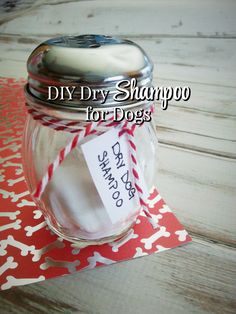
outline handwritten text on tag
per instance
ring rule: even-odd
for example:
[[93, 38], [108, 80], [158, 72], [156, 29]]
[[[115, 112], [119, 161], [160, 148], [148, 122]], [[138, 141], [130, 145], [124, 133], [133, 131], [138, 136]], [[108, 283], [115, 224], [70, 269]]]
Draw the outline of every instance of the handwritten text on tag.
[[[131, 163], [128, 144], [125, 135], [120, 137], [118, 136], [119, 130], [114, 128], [82, 145], [82, 150], [84, 154], [87, 164], [96, 187], [105, 207], [110, 218], [113, 224], [123, 219], [124, 219], [136, 211], [140, 207], [138, 193], [134, 185], [134, 180], [131, 168]], [[139, 175], [140, 177], [139, 184], [144, 191], [145, 195], [148, 195], [146, 186], [143, 177], [140, 173], [140, 169], [138, 168]]]

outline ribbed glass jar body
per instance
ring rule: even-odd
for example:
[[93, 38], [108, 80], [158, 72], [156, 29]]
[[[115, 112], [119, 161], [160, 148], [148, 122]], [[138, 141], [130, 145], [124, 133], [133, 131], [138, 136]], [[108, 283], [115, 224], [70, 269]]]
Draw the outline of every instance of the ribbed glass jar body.
[[[92, 244], [99, 244], [112, 241], [120, 237], [124, 234], [132, 227], [140, 213], [141, 207], [131, 213], [127, 211], [127, 216], [114, 224], [111, 221], [99, 195], [86, 163], [84, 156], [81, 149], [81, 145], [94, 137], [100, 135], [92, 135], [84, 138], [82, 142], [74, 149], [69, 154], [59, 167], [56, 170], [41, 197], [40, 200], [34, 199], [38, 207], [42, 211], [49, 226], [54, 232], [63, 238], [76, 243], [81, 247]], [[60, 150], [65, 147], [68, 143], [75, 135], [69, 132], [63, 131], [56, 131], [52, 128], [43, 125], [37, 121], [29, 114], [26, 122], [23, 139], [23, 166], [27, 184], [32, 195], [38, 184], [46, 172], [49, 164], [55, 160]], [[137, 148], [137, 158], [148, 188], [151, 188], [156, 171], [157, 147], [157, 140], [153, 121], [144, 123], [141, 127], [137, 127], [135, 131], [134, 138]], [[100, 128], [101, 133], [106, 130]]]

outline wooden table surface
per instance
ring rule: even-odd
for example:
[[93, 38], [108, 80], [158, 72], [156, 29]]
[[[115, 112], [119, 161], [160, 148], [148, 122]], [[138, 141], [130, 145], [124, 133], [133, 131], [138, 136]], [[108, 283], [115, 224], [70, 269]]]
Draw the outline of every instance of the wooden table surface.
[[166, 201], [193, 237], [193, 243], [162, 253], [90, 271], [86, 271], [75, 274], [9, 290], [0, 293], [0, 313], [134, 313], [236, 313], [236, 274], [235, 270], [236, 254], [235, 250], [236, 230], [236, 69], [236, 1], [179, 1], [175, 0], [161, 1], [87, 1], [52, 0], [16, 1], [1, 1], [0, 36], [0, 76], [26, 77], [26, 61], [29, 54], [38, 43], [50, 37], [65, 34], [102, 33], [121, 36], [135, 41], [145, 49], [155, 63], [154, 86], [190, 86], [192, 90], [191, 99], [187, 102], [171, 102], [167, 111], [157, 110], [157, 128], [159, 140], [159, 168], [156, 177], [156, 184]]

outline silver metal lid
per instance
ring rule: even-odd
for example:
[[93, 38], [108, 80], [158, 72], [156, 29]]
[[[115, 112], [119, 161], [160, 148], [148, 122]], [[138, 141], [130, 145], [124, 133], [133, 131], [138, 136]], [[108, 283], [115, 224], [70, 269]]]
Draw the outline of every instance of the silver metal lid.
[[[26, 87], [26, 96], [35, 98], [47, 106], [52, 106], [58, 109], [64, 109], [84, 111], [88, 105], [99, 109], [109, 108], [118, 106], [123, 107], [135, 107], [141, 104], [135, 100], [129, 99], [119, 102], [114, 101], [113, 96], [117, 93], [116, 84], [122, 80], [127, 80], [136, 79], [138, 87], [145, 86], [150, 87], [152, 79], [152, 63], [142, 48], [131, 41], [102, 35], [82, 35], [78, 36], [65, 36], [51, 39], [44, 42], [37, 47], [31, 54], [27, 62], [28, 76], [28, 83]], [[55, 86], [59, 88], [63, 86], [76, 87], [72, 100], [60, 100], [59, 98], [55, 100], [48, 100], [48, 86]], [[81, 98], [87, 99], [90, 93], [99, 90], [109, 91], [105, 104], [101, 94], [97, 93], [97, 99], [91, 100], [81, 100]], [[83, 88], [83, 95], [81, 94]]]

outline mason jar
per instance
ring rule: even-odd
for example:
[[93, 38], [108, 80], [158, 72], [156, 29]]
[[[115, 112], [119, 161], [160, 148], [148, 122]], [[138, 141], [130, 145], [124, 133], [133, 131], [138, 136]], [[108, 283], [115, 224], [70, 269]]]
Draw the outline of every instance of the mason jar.
[[[28, 82], [25, 87], [26, 102], [28, 113], [24, 131], [22, 152], [24, 173], [29, 190], [37, 206], [43, 213], [48, 225], [57, 235], [82, 247], [87, 245], [100, 244], [113, 241], [125, 235], [135, 223], [137, 217], [142, 211], [142, 204], [138, 203], [136, 208], [127, 211], [120, 220], [114, 222], [110, 218], [101, 198], [85, 159], [81, 146], [107, 131], [103, 123], [96, 125], [96, 131], [85, 137], [70, 151], [62, 161], [58, 155], [73, 139], [78, 131], [89, 123], [86, 116], [88, 107], [101, 113], [105, 111], [110, 113], [115, 108], [120, 108], [125, 112], [134, 113], [141, 110], [150, 110], [154, 103], [144, 100], [128, 99], [119, 101], [115, 101], [113, 96], [116, 91], [116, 84], [122, 80], [128, 81], [135, 77], [138, 86], [152, 86], [152, 63], [141, 47], [131, 41], [100, 35], [82, 35], [80, 36], [67, 36], [51, 39], [40, 44], [32, 53], [27, 61], [28, 77]], [[148, 190], [152, 187], [156, 171], [157, 147], [157, 139], [155, 131], [155, 125], [153, 120], [139, 124], [138, 120], [131, 123], [138, 123], [132, 137], [137, 149], [136, 155], [140, 171], [143, 176]], [[100, 97], [89, 98], [91, 91], [105, 90], [110, 92], [105, 101]], [[55, 163], [56, 158], [58, 162], [56, 169], [48, 175], [44, 183], [43, 179], [50, 169], [49, 165]], [[71, 87], [77, 86], [72, 98], [62, 87]], [[40, 184], [45, 186], [39, 198], [34, 196]], [[49, 98], [49, 89], [52, 85], [52, 94]], [[82, 87], [86, 87], [81, 95]]]

